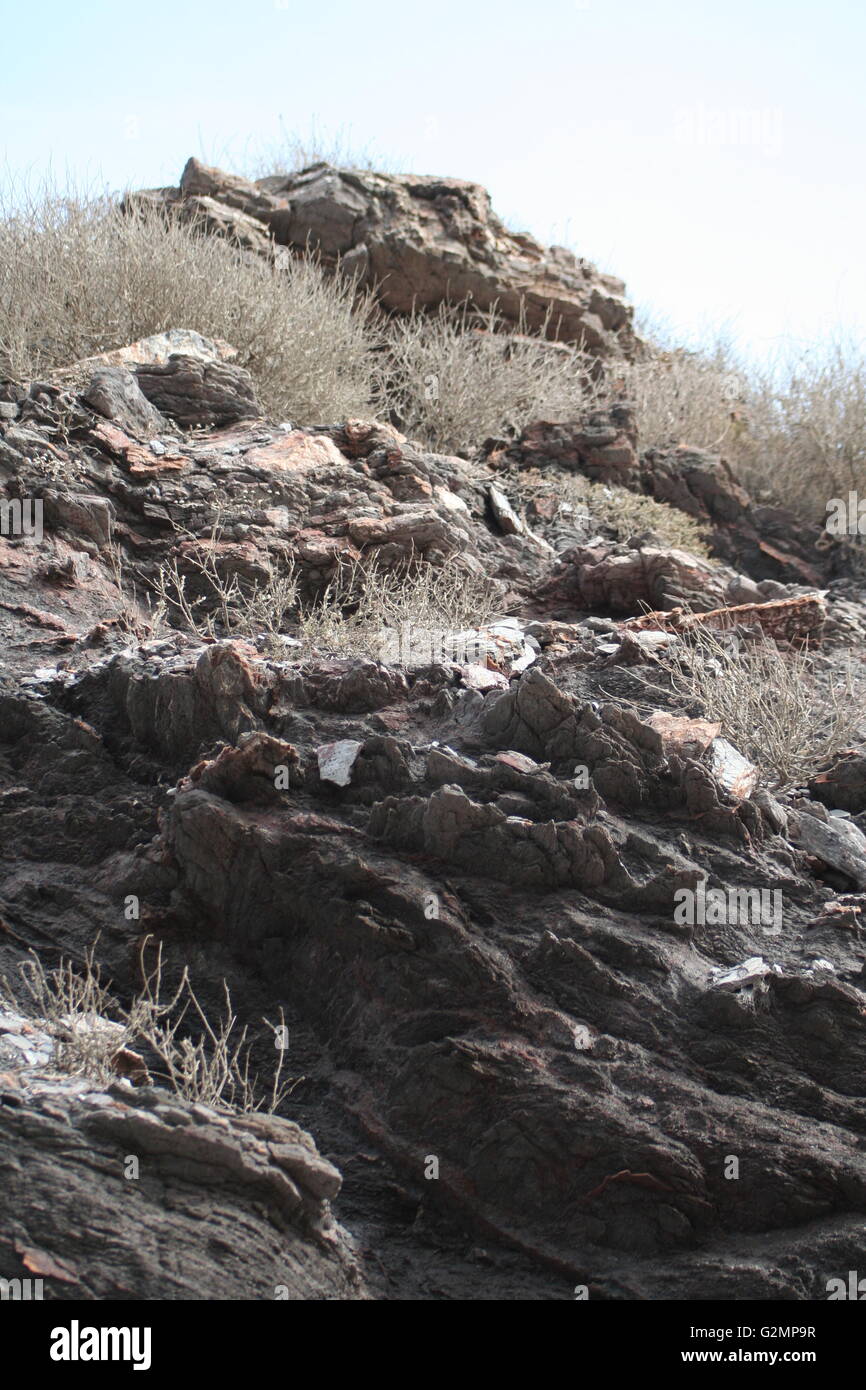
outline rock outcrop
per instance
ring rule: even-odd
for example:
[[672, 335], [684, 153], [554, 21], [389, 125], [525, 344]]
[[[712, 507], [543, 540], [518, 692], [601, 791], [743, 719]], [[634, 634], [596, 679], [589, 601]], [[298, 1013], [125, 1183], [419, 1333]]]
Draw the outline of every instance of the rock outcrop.
[[[94, 938], [113, 989], [130, 1000], [157, 945], [173, 979], [188, 965], [206, 1003], [227, 978], [266, 1077], [274, 1049], [255, 1027], [284, 1008], [293, 1088], [274, 1116], [216, 1115], [130, 1075], [107, 1086], [56, 1071], [21, 998], [0, 1017], [0, 1164], [9, 1198], [0, 1215], [0, 1277], [43, 1273], [52, 1298], [97, 1298], [288, 1297], [570, 1297], [577, 1281], [596, 1299], [816, 1299], [858, 1262], [866, 1213], [865, 873], [860, 752], [835, 755], [806, 786], [773, 791], [712, 720], [676, 701], [656, 657], [701, 623], [809, 646], [816, 673], [832, 681], [850, 659], [862, 700], [866, 603], [852, 581], [782, 582], [740, 538], [708, 558], [634, 539], [533, 533], [510, 500], [501, 457], [439, 457], [369, 420], [292, 430], [259, 418], [208, 425], [213, 376], [184, 364], [181, 409], [169, 350], [161, 368], [134, 372], [135, 355], [90, 365], [81, 383], [6, 383], [0, 431], [0, 484], [8, 523], [0, 540], [0, 972], [13, 979], [28, 950], [81, 963]], [[477, 623], [472, 658], [441, 649], [422, 662], [301, 642], [292, 599], [265, 626], [231, 605], [292, 569], [302, 601], [312, 603], [343, 565], [375, 557], [386, 574], [411, 560], [496, 582], [504, 621]], [[759, 513], [709, 464], [678, 474], [639, 454], [626, 415], [525, 432], [534, 467], [576, 469], [641, 488], [666, 477], [678, 506], [704, 506], [720, 535], [761, 537]], [[234, 183], [221, 200], [287, 238], [333, 198], [333, 247], [361, 215], [329, 173], [313, 172], [294, 193]], [[202, 620], [198, 634], [149, 606], [168, 564]], [[438, 221], [457, 192], [412, 192]], [[82, 1213], [111, 1251], [76, 1237]], [[41, 503], [40, 526], [23, 533], [24, 502]], [[797, 556], [798, 537], [780, 530], [778, 551]], [[122, 1175], [127, 1154], [141, 1158], [137, 1182]]]
[[637, 346], [624, 284], [562, 247], [545, 248], [529, 235], [510, 232], [492, 211], [490, 197], [481, 186], [460, 179], [382, 174], [316, 164], [292, 176], [266, 177], [255, 182], [206, 166], [193, 157], [187, 162], [178, 187], [144, 191], [127, 197], [127, 206], [148, 205], [167, 209], [256, 253], [275, 247], [299, 253], [314, 249], [326, 264], [339, 265], [363, 285], [374, 289], [384, 307], [399, 314], [467, 300], [482, 312], [494, 308], [504, 319], [533, 332], [543, 330], [556, 341], [579, 343], [600, 358], [631, 356]]
[[330, 1202], [339, 1192], [340, 1174], [319, 1156], [310, 1137], [292, 1122], [271, 1115], [227, 1116], [199, 1103], [185, 1103], [165, 1090], [119, 1081], [104, 1088], [85, 1078], [59, 1076], [50, 1070], [51, 1040], [18, 1015], [0, 1012], [0, 1158], [7, 1218], [0, 1233], [0, 1280], [41, 1279], [44, 1296], [60, 1300], [173, 1299], [353, 1299], [365, 1297], [362, 1279], [347, 1237], [330, 1216]]

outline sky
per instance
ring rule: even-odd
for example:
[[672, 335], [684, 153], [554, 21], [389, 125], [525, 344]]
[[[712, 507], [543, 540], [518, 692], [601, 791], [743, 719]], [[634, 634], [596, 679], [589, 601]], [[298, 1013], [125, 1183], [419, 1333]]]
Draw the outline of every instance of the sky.
[[626, 281], [630, 300], [677, 341], [709, 344], [720, 332], [755, 361], [837, 332], [866, 337], [866, 181], [864, 177], [866, 0], [534, 0], [440, 0], [422, 5], [406, 0], [151, 0], [145, 5], [112, 0], [42, 0], [37, 10], [0, 0], [4, 57], [0, 87], [0, 185], [20, 188], [22, 178], [115, 189], [175, 184], [190, 154], [244, 173], [289, 133], [365, 153], [393, 170], [456, 176], [484, 183], [508, 225], [570, 248]]

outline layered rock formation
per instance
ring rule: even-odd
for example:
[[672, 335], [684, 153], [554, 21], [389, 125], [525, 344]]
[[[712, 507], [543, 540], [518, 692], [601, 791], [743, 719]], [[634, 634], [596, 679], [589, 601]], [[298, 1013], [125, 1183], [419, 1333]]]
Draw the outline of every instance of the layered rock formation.
[[[643, 454], [624, 408], [555, 433], [538, 424], [518, 444], [536, 467], [610, 477], [706, 516], [719, 540], [713, 559], [600, 532], [592, 520], [523, 519], [509, 503], [501, 450], [466, 460], [434, 455], [371, 421], [288, 431], [258, 417], [184, 434], [180, 422], [215, 400], [207, 373], [182, 367], [184, 391], [165, 393], [135, 355], [91, 366], [88, 384], [6, 383], [0, 434], [0, 481], [5, 503], [41, 502], [42, 533], [0, 537], [0, 965], [11, 979], [27, 950], [80, 962], [93, 939], [116, 991], [131, 998], [156, 942], [175, 973], [190, 961], [205, 997], [228, 976], [238, 1011], [250, 1025], [285, 1008], [294, 1088], [275, 1118], [209, 1115], [151, 1085], [100, 1087], [53, 1074], [35, 1020], [10, 1023], [0, 1066], [0, 1164], [15, 1196], [0, 1217], [0, 1276], [44, 1269], [52, 1297], [272, 1297], [278, 1284], [292, 1297], [566, 1297], [585, 1284], [592, 1298], [815, 1299], [858, 1261], [866, 1218], [863, 757], [838, 755], [805, 786], [774, 796], [711, 722], [674, 703], [653, 656], [697, 621], [811, 645], [817, 669], [832, 681], [852, 649], [862, 699], [866, 603], [829, 553], [752, 504], [711, 457]], [[384, 571], [411, 558], [494, 579], [515, 626], [485, 629], [485, 659], [416, 662], [298, 648], [290, 616], [277, 643], [255, 628], [227, 631], [195, 560], [204, 554], [227, 584], [260, 585], [291, 563], [311, 601], [345, 562], [376, 556]], [[75, 1233], [75, 1199], [100, 1231], [122, 1182], [120, 1155], [142, 1152], [142, 1176], [127, 1217], [145, 1237], [115, 1244], [110, 1276]], [[215, 623], [208, 639], [159, 623], [145, 600], [170, 562]], [[675, 911], [682, 894], [781, 893], [781, 921], [710, 912], [686, 922]], [[295, 239], [301, 218], [288, 191], [240, 187], [227, 205]], [[316, 170], [300, 185], [337, 199], [347, 230], [366, 217]], [[436, 209], [465, 195], [399, 186]], [[215, 1251], [238, 1256], [221, 1293]], [[169, 1248], [189, 1250], [190, 1269], [170, 1268]]]
[[126, 205], [162, 207], [250, 251], [266, 255], [281, 247], [300, 254], [313, 249], [327, 266], [339, 264], [362, 285], [373, 288], [384, 307], [400, 314], [466, 300], [482, 312], [494, 308], [505, 320], [560, 341], [579, 343], [600, 358], [630, 356], [637, 346], [624, 284], [562, 247], [545, 248], [529, 235], [510, 232], [492, 210], [489, 194], [480, 186], [460, 179], [381, 174], [316, 164], [292, 176], [267, 177], [253, 182], [208, 166], [193, 158], [187, 162], [178, 187], [144, 191], [128, 196]]

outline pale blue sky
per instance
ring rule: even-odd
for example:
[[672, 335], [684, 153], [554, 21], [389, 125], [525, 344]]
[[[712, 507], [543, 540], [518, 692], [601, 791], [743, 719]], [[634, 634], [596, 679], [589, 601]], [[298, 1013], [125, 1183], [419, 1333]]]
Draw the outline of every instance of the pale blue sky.
[[406, 170], [474, 178], [488, 187], [502, 216], [546, 241], [563, 242], [626, 280], [631, 298], [688, 338], [725, 325], [748, 353], [763, 356], [785, 337], [805, 342], [837, 325], [866, 335], [866, 182], [864, 178], [866, 0], [727, 0], [723, 3], [623, 0], [443, 0], [418, 6], [409, 0], [208, 0], [83, 0], [26, 5], [3, 2], [0, 161], [8, 175], [27, 172], [119, 187], [174, 183], [190, 153], [235, 167], [278, 138], [281, 129], [342, 135]]

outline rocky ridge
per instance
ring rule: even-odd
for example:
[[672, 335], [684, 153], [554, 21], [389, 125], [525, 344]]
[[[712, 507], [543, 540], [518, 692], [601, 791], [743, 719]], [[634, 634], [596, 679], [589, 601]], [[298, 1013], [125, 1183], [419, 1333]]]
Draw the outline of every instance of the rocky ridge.
[[445, 302], [468, 302], [482, 313], [494, 308], [503, 319], [523, 331], [544, 332], [554, 341], [579, 343], [597, 357], [614, 359], [633, 355], [638, 345], [624, 283], [562, 247], [545, 248], [528, 234], [509, 231], [492, 210], [489, 194], [479, 185], [460, 179], [386, 174], [315, 164], [293, 175], [271, 176], [252, 181], [189, 159], [177, 187], [143, 190], [126, 196], [128, 210], [144, 207], [161, 209], [229, 241], [250, 254], [270, 256], [315, 252], [326, 267], [339, 267], [363, 287], [373, 289], [384, 308], [395, 313], [430, 310]]
[[[300, 1083], [277, 1118], [207, 1116], [159, 1089], [58, 1078], [8, 1039], [28, 1037], [7, 1013], [0, 1093], [0, 1164], [18, 1194], [0, 1223], [0, 1276], [45, 1268], [52, 1297], [178, 1297], [261, 1297], [283, 1284], [291, 1297], [566, 1297], [580, 1283], [596, 1298], [821, 1298], [827, 1279], [855, 1267], [866, 1218], [863, 907], [866, 903], [864, 754], [845, 752], [804, 787], [774, 797], [710, 724], [668, 700], [653, 655], [699, 616], [726, 631], [760, 623], [781, 641], [808, 641], [828, 676], [866, 634], [866, 602], [825, 537], [750, 501], [719, 459], [687, 449], [642, 452], [626, 405], [566, 426], [539, 422], [516, 441], [490, 441], [473, 460], [435, 455], [375, 421], [302, 428], [261, 418], [250, 386], [222, 348], [181, 338], [80, 368], [69, 379], [2, 386], [0, 478], [5, 503], [41, 503], [42, 536], [0, 536], [0, 856], [0, 964], [11, 978], [26, 949], [80, 961], [95, 936], [118, 991], [130, 993], [155, 942], [177, 970], [193, 956], [207, 986], [228, 973], [247, 1014], [284, 1006]], [[292, 564], [309, 599], [321, 593], [339, 565], [375, 555], [386, 570], [414, 558], [496, 580], [512, 628], [487, 631], [485, 660], [417, 663], [297, 650], [254, 631], [203, 638], [156, 624], [144, 598], [169, 560], [195, 589], [202, 552], [225, 581], [251, 585]], [[621, 538], [540, 498], [521, 515], [509, 498], [509, 477], [527, 468], [621, 483], [707, 522], [712, 559], [669, 548], [653, 535]], [[783, 925], [677, 922], [676, 893], [697, 889], [781, 891]], [[82, 1192], [91, 1232], [124, 1215], [107, 1264], [67, 1204], [46, 1225], [20, 1173], [32, 1165], [42, 1192]], [[258, 213], [239, 190], [237, 212], [292, 219], [264, 188]], [[143, 1182], [123, 1185], [118, 1154], [142, 1151]], [[129, 1222], [153, 1235], [139, 1258]]]

